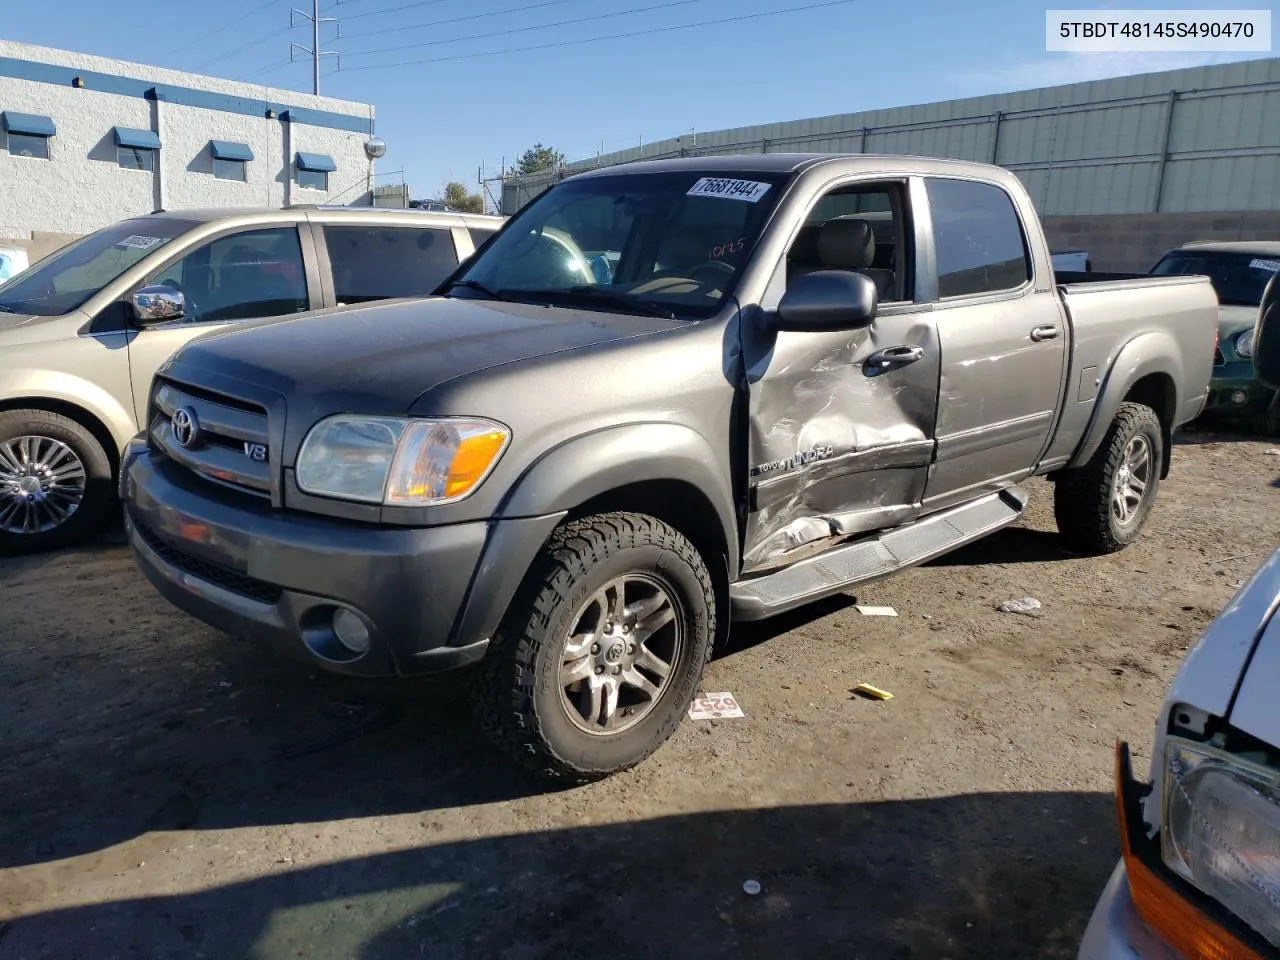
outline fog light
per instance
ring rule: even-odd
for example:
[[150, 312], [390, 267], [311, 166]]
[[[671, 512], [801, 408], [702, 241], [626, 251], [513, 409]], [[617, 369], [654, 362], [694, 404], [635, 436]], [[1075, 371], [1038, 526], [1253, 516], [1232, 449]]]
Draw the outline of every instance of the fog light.
[[1230, 395], [1231, 402], [1234, 404], [1239, 405], [1245, 404], [1248, 398], [1246, 391], [1241, 390], [1235, 390]]
[[362, 654], [368, 651], [371, 642], [369, 630], [363, 621], [353, 611], [340, 607], [333, 615], [333, 627], [334, 633], [342, 645], [355, 654]]

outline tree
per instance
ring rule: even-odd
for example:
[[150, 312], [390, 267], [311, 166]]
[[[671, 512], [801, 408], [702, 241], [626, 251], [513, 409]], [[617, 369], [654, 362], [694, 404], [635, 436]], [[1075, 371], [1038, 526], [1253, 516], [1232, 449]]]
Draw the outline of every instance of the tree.
[[465, 185], [459, 182], [449, 182], [445, 186], [439, 199], [456, 210], [467, 213], [483, 214], [485, 207], [483, 195], [476, 193], [468, 193]]
[[519, 160], [515, 171], [522, 175], [526, 175], [556, 169], [565, 164], [565, 156], [558, 151], [544, 145], [540, 142], [524, 152]]

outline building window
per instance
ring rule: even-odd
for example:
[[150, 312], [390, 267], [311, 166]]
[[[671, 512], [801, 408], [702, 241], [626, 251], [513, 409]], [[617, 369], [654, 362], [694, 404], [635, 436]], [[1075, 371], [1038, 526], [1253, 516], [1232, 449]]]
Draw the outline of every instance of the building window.
[[51, 118], [45, 116], [6, 112], [0, 114], [0, 126], [5, 134], [6, 147], [11, 155], [42, 159], [50, 159], [49, 140], [56, 134], [56, 128]]
[[43, 159], [49, 159], [48, 137], [8, 132], [7, 137], [7, 146], [9, 153], [15, 156], [19, 156]]
[[119, 146], [117, 150], [118, 164], [121, 168], [154, 172], [156, 168], [156, 150]]
[[212, 160], [212, 173], [216, 178], [243, 182], [247, 181], [247, 163], [255, 158], [252, 151], [247, 144], [235, 142], [214, 140], [210, 142], [210, 152]]
[[296, 157], [296, 181], [299, 187], [323, 191], [328, 191], [329, 174], [337, 169], [333, 159], [327, 155], [321, 154], [299, 152]]
[[152, 172], [156, 170], [159, 150], [161, 146], [159, 136], [154, 131], [119, 127], [114, 127], [113, 132], [117, 149], [117, 161], [120, 168]]

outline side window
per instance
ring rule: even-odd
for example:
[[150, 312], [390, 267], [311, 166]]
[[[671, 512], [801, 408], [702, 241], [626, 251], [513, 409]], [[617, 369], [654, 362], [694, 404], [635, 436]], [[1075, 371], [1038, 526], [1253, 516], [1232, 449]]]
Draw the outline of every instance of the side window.
[[186, 323], [215, 322], [288, 315], [310, 309], [305, 270], [298, 233], [294, 226], [247, 231], [218, 238], [194, 250], [159, 273], [151, 282], [171, 286], [183, 292], [186, 302]]
[[930, 178], [925, 180], [932, 216], [940, 298], [990, 293], [1017, 289], [1030, 279], [1030, 260], [1021, 224], [1012, 200], [1006, 191], [996, 185], [970, 181]]
[[497, 227], [484, 227], [472, 225], [468, 227], [472, 240], [473, 246], [477, 249], [493, 235], [497, 231]]
[[814, 206], [787, 254], [787, 279], [790, 283], [803, 274], [820, 270], [848, 270], [865, 274], [875, 282], [881, 303], [909, 300], [909, 258], [903, 194], [900, 184], [862, 183], [838, 187], [823, 196]]
[[332, 271], [336, 301], [347, 304], [392, 298], [428, 296], [459, 264], [451, 230], [446, 228], [378, 227], [326, 225], [323, 229]]

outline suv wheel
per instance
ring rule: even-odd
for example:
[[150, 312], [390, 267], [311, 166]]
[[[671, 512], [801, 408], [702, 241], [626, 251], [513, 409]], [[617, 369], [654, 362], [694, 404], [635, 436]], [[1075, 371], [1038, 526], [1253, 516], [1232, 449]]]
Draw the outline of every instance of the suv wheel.
[[111, 462], [99, 442], [84, 426], [64, 416], [43, 410], [25, 409], [0, 412], [0, 555], [34, 553], [68, 546], [87, 538], [98, 530], [113, 496]]
[[1081, 468], [1064, 472], [1058, 479], [1055, 489], [1055, 516], [1059, 532], [1080, 551], [1089, 554], [1104, 554], [1118, 551], [1137, 538], [1150, 512], [1159, 486], [1164, 446], [1163, 429], [1154, 411], [1147, 405], [1125, 401], [1120, 406], [1103, 441], [1089, 462]]
[[534, 563], [476, 676], [473, 702], [480, 723], [495, 742], [533, 772], [556, 781], [584, 782], [619, 772], [644, 760], [670, 738], [686, 713], [711, 653], [715, 627], [715, 599], [710, 575], [701, 556], [681, 533], [651, 516], [613, 512], [570, 522], [554, 533]]

